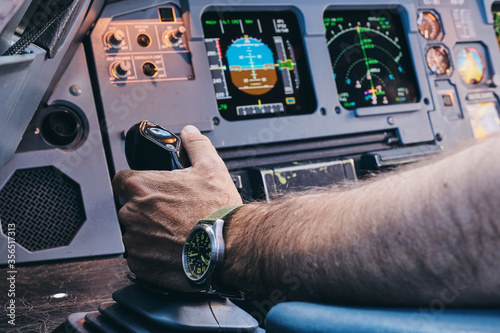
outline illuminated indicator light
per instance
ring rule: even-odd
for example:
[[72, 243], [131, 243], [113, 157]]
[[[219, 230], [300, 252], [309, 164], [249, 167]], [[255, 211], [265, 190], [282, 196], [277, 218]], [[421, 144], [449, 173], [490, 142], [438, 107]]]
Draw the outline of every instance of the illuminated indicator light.
[[296, 101], [294, 97], [290, 97], [286, 98], [286, 103], [287, 105], [291, 105], [296, 104]]
[[226, 110], [228, 109], [228, 105], [226, 104], [221, 104], [219, 107], [219, 111]]

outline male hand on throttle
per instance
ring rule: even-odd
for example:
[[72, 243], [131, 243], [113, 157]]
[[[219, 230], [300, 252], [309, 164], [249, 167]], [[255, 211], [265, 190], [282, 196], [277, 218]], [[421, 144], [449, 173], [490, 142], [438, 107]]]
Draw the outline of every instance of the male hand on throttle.
[[181, 133], [181, 140], [193, 166], [182, 170], [166, 171], [143, 171], [125, 170], [118, 173], [113, 180], [113, 189], [116, 194], [126, 200], [126, 204], [119, 211], [119, 219], [125, 228], [123, 239], [128, 255], [127, 261], [130, 269], [139, 278], [160, 287], [186, 292], [193, 291], [182, 269], [182, 249], [187, 236], [198, 220], [207, 216], [224, 206], [242, 203], [225, 165], [208, 138], [201, 134], [195, 126], [186, 126]]

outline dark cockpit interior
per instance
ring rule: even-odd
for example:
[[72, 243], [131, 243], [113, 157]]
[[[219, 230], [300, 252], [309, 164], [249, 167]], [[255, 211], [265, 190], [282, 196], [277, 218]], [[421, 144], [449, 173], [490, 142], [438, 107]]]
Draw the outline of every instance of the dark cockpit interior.
[[[284, 332], [335, 332], [328, 325], [330, 319], [343, 313], [330, 314], [307, 303], [277, 311], [266, 326], [266, 314], [279, 300], [241, 302], [213, 297], [200, 301], [192, 296], [166, 295], [134, 281], [127, 267], [117, 211], [123, 203], [113, 193], [111, 182], [116, 173], [132, 167], [125, 144], [129, 129], [144, 120], [158, 125], [149, 134], [160, 135], [168, 151], [185, 125], [194, 125], [210, 139], [225, 163], [244, 202], [271, 201], [284, 194], [311, 188], [356, 183], [374, 174], [389, 172], [397, 167], [432, 158], [473, 140], [479, 141], [500, 131], [500, 2], [493, 0], [256, 0], [251, 2], [220, 0], [35, 0], [0, 2], [0, 263], [3, 306], [8, 312], [0, 318], [0, 331], [11, 332]], [[425, 325], [405, 325], [423, 312], [416, 309], [352, 310], [351, 322], [336, 332], [500, 332], [500, 313], [434, 311], [438, 303], [430, 306], [432, 318], [423, 320]], [[134, 152], [140, 161], [157, 158], [163, 152], [140, 150]], [[291, 328], [285, 325], [290, 312], [304, 320]]]

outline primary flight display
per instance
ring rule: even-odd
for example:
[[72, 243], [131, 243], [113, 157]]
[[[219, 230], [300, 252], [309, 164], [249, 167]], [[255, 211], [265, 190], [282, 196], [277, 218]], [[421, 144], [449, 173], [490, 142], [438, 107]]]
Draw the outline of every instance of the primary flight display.
[[313, 113], [317, 108], [301, 34], [296, 16], [291, 12], [220, 12], [210, 11], [204, 13], [202, 17], [205, 41], [212, 79], [220, 115], [227, 120], [238, 120], [276, 116], [296, 115]]
[[326, 10], [324, 16], [324, 22], [326, 33], [326, 37], [339, 99], [343, 107], [349, 110], [354, 110], [359, 108], [419, 102], [420, 94], [413, 65], [400, 14], [395, 10], [382, 10]]

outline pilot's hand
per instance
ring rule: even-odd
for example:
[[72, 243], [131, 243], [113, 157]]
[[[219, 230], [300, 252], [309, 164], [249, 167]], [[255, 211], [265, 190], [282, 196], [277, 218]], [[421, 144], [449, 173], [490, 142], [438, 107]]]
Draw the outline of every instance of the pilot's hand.
[[181, 139], [190, 159], [192, 166], [183, 170], [165, 171], [143, 171], [125, 170], [118, 173], [113, 180], [113, 188], [116, 194], [126, 200], [126, 204], [119, 210], [119, 219], [125, 228], [123, 240], [128, 253], [128, 266], [141, 279], [160, 287], [186, 292], [193, 291], [183, 271], [181, 255], [185, 239], [198, 220], [207, 216], [226, 205], [241, 204], [241, 200], [224, 163], [207, 137], [203, 136], [195, 126], [186, 126], [181, 133]]

